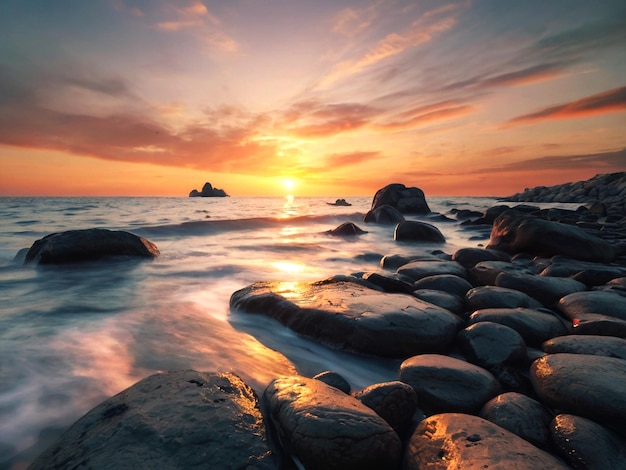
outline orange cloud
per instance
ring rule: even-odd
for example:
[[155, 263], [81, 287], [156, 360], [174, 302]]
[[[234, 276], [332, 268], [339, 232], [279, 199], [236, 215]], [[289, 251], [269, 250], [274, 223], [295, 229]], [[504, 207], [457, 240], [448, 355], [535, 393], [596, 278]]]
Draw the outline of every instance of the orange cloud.
[[405, 112], [398, 116], [404, 119], [397, 120], [376, 125], [376, 128], [389, 131], [396, 131], [407, 130], [437, 122], [455, 119], [470, 113], [474, 111], [474, 107], [468, 105], [448, 106], [444, 106], [453, 102], [446, 101], [441, 103], [417, 108], [413, 110]]
[[330, 136], [360, 128], [370, 123], [373, 117], [380, 113], [380, 110], [367, 105], [351, 103], [325, 104], [313, 101], [309, 101], [295, 104], [283, 114], [282, 125], [292, 135], [305, 138]]
[[626, 87], [620, 87], [567, 103], [551, 106], [532, 113], [516, 117], [506, 122], [502, 127], [509, 127], [522, 124], [526, 124], [541, 121], [559, 119], [566, 119], [591, 116], [605, 114], [615, 112], [626, 111]]

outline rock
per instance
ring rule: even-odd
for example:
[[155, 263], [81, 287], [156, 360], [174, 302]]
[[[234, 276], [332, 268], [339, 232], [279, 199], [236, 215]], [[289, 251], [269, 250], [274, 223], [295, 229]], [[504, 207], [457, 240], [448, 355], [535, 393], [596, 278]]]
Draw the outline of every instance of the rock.
[[560, 414], [555, 417], [550, 426], [552, 440], [559, 454], [572, 468], [588, 470], [597, 469], [626, 469], [626, 440], [611, 430], [589, 419], [569, 414]]
[[480, 411], [480, 416], [524, 439], [538, 447], [545, 447], [550, 437], [549, 425], [552, 420], [552, 414], [538, 401], [516, 392], [507, 392], [489, 400]]
[[363, 353], [389, 357], [406, 357], [414, 354], [445, 351], [451, 344], [461, 323], [460, 318], [448, 311], [408, 295], [383, 293], [354, 283], [341, 280], [330, 280], [318, 282], [262, 282], [253, 284], [234, 293], [229, 301], [232, 311], [263, 314], [274, 318], [294, 331], [332, 346]]
[[532, 268], [526, 265], [519, 263], [500, 261], [487, 261], [478, 263], [472, 268], [468, 270], [469, 278], [474, 285], [495, 285], [497, 277], [502, 273], [521, 274], [529, 274], [534, 275], [535, 273]]
[[615, 256], [612, 246], [601, 238], [591, 235], [577, 227], [541, 219], [511, 210], [503, 213], [497, 217], [492, 228], [491, 236], [488, 248], [514, 253], [524, 252], [542, 256], [562, 255], [577, 259], [604, 262], [613, 260]]
[[418, 221], [401, 221], [396, 227], [394, 233], [394, 240], [401, 241], [431, 243], [445, 243], [445, 238], [438, 228], [430, 224]]
[[426, 277], [436, 275], [446, 274], [458, 276], [465, 279], [467, 275], [464, 267], [453, 261], [413, 261], [399, 267], [397, 270], [398, 275], [405, 277], [405, 278], [414, 282]]
[[414, 389], [409, 385], [399, 381], [388, 382], [371, 385], [361, 390], [355, 394], [355, 397], [368, 407], [372, 409], [388, 423], [396, 432], [400, 432], [404, 431], [418, 407], [418, 398]]
[[601, 423], [622, 425], [626, 417], [626, 361], [615, 358], [591, 355], [559, 353], [547, 355], [533, 362], [531, 369], [531, 381], [538, 396], [548, 405], [563, 412], [585, 417], [592, 419]]
[[456, 358], [435, 354], [423, 354], [404, 360], [400, 367], [398, 379], [412, 386], [417, 393], [420, 406], [427, 414], [441, 412], [474, 412], [481, 408], [486, 402], [500, 392], [500, 385], [491, 373], [482, 368]]
[[546, 306], [551, 306], [556, 304], [563, 297], [569, 294], [587, 290], [585, 285], [573, 279], [567, 278], [558, 278], [527, 274], [501, 273], [496, 279], [496, 286], [513, 289], [524, 293]]
[[521, 364], [527, 359], [525, 342], [519, 333], [511, 328], [497, 323], [485, 321], [473, 324], [460, 331], [457, 337], [457, 342], [463, 355], [470, 362], [486, 369], [497, 365], [508, 364]]
[[351, 222], [346, 222], [335, 228], [324, 233], [329, 235], [336, 236], [343, 236], [341, 237], [350, 236], [355, 236], [364, 234], [368, 233], [357, 226]]
[[331, 371], [326, 371], [321, 373], [314, 376], [313, 379], [321, 381], [349, 395], [351, 391], [351, 387], [347, 380], [339, 374]]
[[73, 230], [51, 234], [34, 242], [26, 255], [24, 263], [35, 263], [40, 265], [61, 264], [98, 260], [105, 258], [122, 256], [127, 257], [154, 258], [159, 255], [158, 248], [151, 242], [142, 237], [123, 231], [114, 231], [97, 228], [79, 230]]
[[271, 425], [275, 428], [282, 444], [290, 454], [294, 455], [304, 468], [315, 469], [396, 468], [401, 458], [402, 446], [398, 436], [387, 422], [357, 399], [319, 381], [300, 377], [282, 377], [273, 381], [263, 393]]
[[465, 298], [466, 303], [470, 311], [489, 308], [515, 308], [519, 307], [536, 309], [542, 306], [539, 302], [528, 295], [522, 292], [512, 289], [494, 286], [480, 286], [471, 289], [466, 293]]
[[206, 182], [200, 192], [194, 189], [190, 192], [189, 197], [228, 197], [227, 193], [222, 189], [212, 187], [211, 183]]
[[613, 357], [626, 360], [626, 339], [608, 336], [588, 335], [570, 335], [553, 338], [543, 343], [542, 348], [544, 352], [552, 354], [555, 353], [569, 353], [580, 354], [597, 355], [609, 357]]
[[255, 392], [234, 374], [203, 373], [188, 370], [151, 375], [94, 408], [63, 433], [57, 442], [41, 454], [29, 468], [34, 469], [67, 468], [156, 468], [167, 469], [190, 468], [213, 468], [234, 469], [247, 468], [270, 469], [277, 468], [267, 442], [265, 428]]
[[475, 311], [470, 317], [469, 322], [471, 324], [487, 321], [498, 323], [510, 327], [519, 333], [527, 344], [531, 346], [539, 346], [545, 341], [554, 337], [569, 334], [568, 330], [564, 324], [558, 317], [553, 314], [533, 309], [521, 308], [495, 308], [491, 309], [484, 309]]
[[454, 275], [446, 274], [439, 274], [441, 275], [436, 275], [424, 277], [415, 282], [414, 285], [416, 289], [429, 289], [438, 290], [452, 294], [460, 298], [464, 298], [467, 291], [473, 287], [465, 278]]
[[364, 218], [364, 222], [369, 223], [383, 224], [390, 225], [395, 225], [406, 220], [404, 217], [395, 207], [385, 204], [368, 211]]
[[403, 214], [427, 214], [431, 212], [424, 195], [423, 191], [419, 188], [413, 187], [408, 188], [402, 184], [395, 183], [386, 186], [377, 191], [373, 199], [371, 211], [383, 205], [389, 205], [393, 207]]
[[379, 287], [386, 292], [391, 292], [411, 294], [415, 288], [412, 284], [399, 279], [397, 274], [375, 273], [364, 273], [362, 276], [363, 279]]
[[457, 413], [446, 413], [428, 417], [419, 424], [408, 443], [403, 462], [403, 470], [441, 469], [454, 470], [512, 469], [521, 470], [565, 470], [569, 467], [551, 455], [505, 429], [480, 417]]
[[558, 306], [559, 310], [569, 319], [584, 319], [587, 314], [599, 314], [617, 318], [626, 321], [626, 297], [622, 296], [617, 293], [608, 291], [586, 291], [569, 294], [560, 299]]
[[346, 206], [344, 207], [353, 206], [344, 199], [335, 199], [337, 200], [333, 203], [327, 203], [328, 205], [337, 206]]
[[414, 261], [438, 261], [436, 262], [445, 261], [449, 261], [449, 259], [442, 255], [434, 254], [429, 254], [422, 254], [409, 256], [397, 255], [386, 255], [381, 258], [380, 263], [380, 267], [386, 270], [395, 271], [400, 267]]
[[461, 248], [453, 254], [452, 259], [468, 269], [473, 267], [478, 263], [484, 261], [495, 261], [510, 262], [511, 258], [510, 255], [501, 251], [478, 248]]
[[577, 318], [573, 320], [573, 331], [578, 335], [598, 335], [622, 338], [626, 338], [626, 321], [611, 316], [596, 314], [590, 314], [588, 313], [581, 315], [581, 319]]
[[430, 289], [417, 289], [411, 294], [417, 298], [445, 309], [457, 315], [462, 315], [465, 311], [465, 305], [462, 299], [452, 294], [446, 292]]

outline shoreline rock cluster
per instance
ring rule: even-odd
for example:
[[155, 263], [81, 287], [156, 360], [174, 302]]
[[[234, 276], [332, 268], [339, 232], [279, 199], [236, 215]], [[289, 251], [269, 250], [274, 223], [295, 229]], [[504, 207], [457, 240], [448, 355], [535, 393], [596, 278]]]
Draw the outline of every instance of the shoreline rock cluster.
[[209, 182], [206, 182], [203, 187], [201, 191], [194, 189], [189, 193], [189, 197], [228, 197], [228, 194], [222, 189], [211, 186], [213, 185]]
[[[297, 376], [276, 377], [258, 396], [234, 374], [176, 371], [150, 376], [93, 409], [70, 428], [30, 466], [34, 469], [61, 466], [184, 468], [204, 464], [215, 468], [400, 469], [407, 470], [428, 468], [625, 469], [626, 455], [626, 237], [624, 214], [601, 215], [588, 208], [571, 211], [521, 205], [497, 206], [483, 213], [449, 212], [469, 230], [491, 233], [488, 247], [462, 248], [450, 254], [423, 248], [437, 240], [421, 239], [424, 226], [406, 227], [411, 236], [399, 241], [421, 244], [416, 256], [381, 255], [380, 270], [337, 275], [317, 282], [258, 282], [231, 294], [231, 315], [266, 315], [305, 336], [334, 348], [377, 357], [397, 358], [397, 379], [353, 391], [347, 381], [331, 370], [312, 378]], [[431, 215], [421, 190], [392, 184], [376, 193], [367, 222], [399, 226], [404, 222], [405, 214]], [[351, 229], [343, 237], [360, 233]]]

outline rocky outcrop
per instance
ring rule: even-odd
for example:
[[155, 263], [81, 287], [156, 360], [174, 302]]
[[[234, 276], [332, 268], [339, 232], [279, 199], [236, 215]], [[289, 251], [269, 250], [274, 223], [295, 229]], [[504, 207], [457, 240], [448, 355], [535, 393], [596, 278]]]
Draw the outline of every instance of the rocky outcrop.
[[389, 205], [393, 207], [403, 214], [427, 214], [431, 212], [425, 198], [424, 192], [420, 189], [416, 187], [407, 187], [402, 184], [395, 183], [386, 186], [378, 190], [374, 196], [371, 208], [372, 211], [381, 206], [385, 205]]
[[189, 197], [229, 197], [223, 189], [215, 188], [208, 182], [206, 182], [203, 187], [201, 191], [194, 189], [190, 192]]
[[73, 230], [51, 234], [39, 240], [35, 241], [26, 254], [24, 264], [33, 263], [40, 265], [64, 264], [98, 260], [114, 257], [127, 257], [154, 258], [159, 255], [159, 250], [153, 243], [144, 238], [125, 231], [114, 231], [98, 228], [81, 230]]

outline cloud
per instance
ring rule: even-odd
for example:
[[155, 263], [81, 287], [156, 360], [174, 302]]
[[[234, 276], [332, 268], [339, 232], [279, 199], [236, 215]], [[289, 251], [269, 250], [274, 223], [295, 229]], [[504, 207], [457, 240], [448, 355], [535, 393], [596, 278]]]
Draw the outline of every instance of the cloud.
[[329, 171], [339, 168], [363, 163], [371, 160], [380, 158], [382, 154], [378, 151], [357, 151], [355, 152], [339, 153], [331, 154], [326, 157], [326, 163], [325, 168]]
[[440, 102], [414, 108], [396, 115], [395, 119], [380, 123], [376, 125], [377, 129], [389, 131], [400, 131], [413, 129], [436, 122], [452, 120], [470, 113], [474, 111], [474, 107], [463, 103], [451, 100], [447, 100]]
[[305, 138], [330, 136], [355, 130], [369, 124], [375, 116], [379, 114], [380, 110], [371, 106], [357, 103], [345, 103], [327, 104], [314, 101], [297, 102], [282, 114], [281, 125], [292, 135]]
[[522, 124], [527, 124], [541, 121], [559, 119], [566, 119], [593, 116], [615, 112], [626, 111], [626, 86], [613, 89], [597, 94], [566, 103], [547, 107], [534, 112], [516, 117], [506, 122], [502, 127], [510, 127]]

